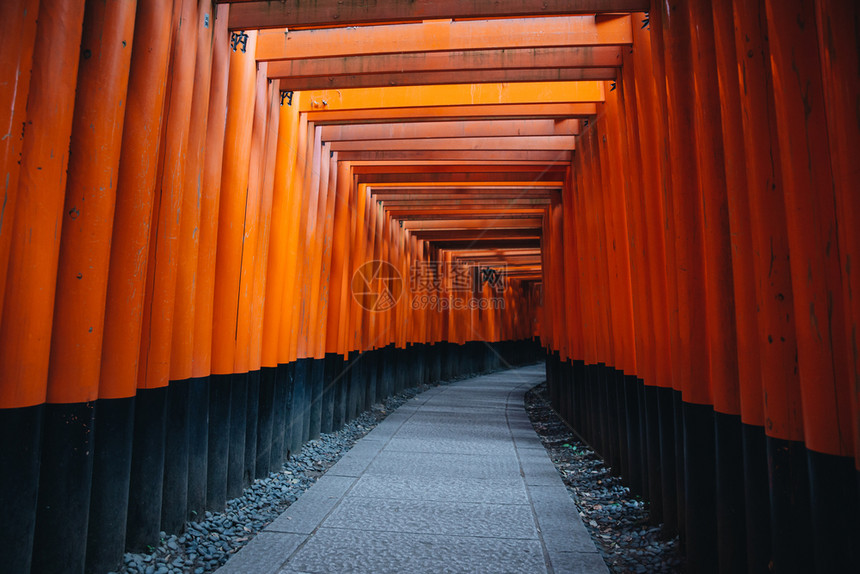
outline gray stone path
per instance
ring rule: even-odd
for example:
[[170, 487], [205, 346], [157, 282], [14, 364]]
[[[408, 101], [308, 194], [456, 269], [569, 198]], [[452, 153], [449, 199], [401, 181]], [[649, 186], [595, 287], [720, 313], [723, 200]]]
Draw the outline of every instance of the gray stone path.
[[428, 390], [401, 406], [370, 432], [276, 520], [218, 570], [218, 574], [383, 573], [409, 574], [426, 573], [606, 573], [607, 569], [582, 524], [575, 505], [533, 429], [522, 405], [525, 391], [545, 378], [543, 364], [479, 377]]

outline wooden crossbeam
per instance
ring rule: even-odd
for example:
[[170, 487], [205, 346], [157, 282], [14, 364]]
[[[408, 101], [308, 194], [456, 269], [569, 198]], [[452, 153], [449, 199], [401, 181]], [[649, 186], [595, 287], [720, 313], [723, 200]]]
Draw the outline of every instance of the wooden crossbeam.
[[413, 0], [409, 2], [393, 1], [339, 0], [291, 0], [269, 1], [221, 0], [232, 4], [228, 27], [233, 30], [245, 30], [271, 28], [308, 28], [326, 26], [351, 26], [363, 24], [418, 21], [434, 19], [483, 18], [517, 17], [535, 15], [563, 15], [605, 12], [636, 12], [650, 10], [650, 0], [508, 0], [501, 2], [494, 0]]
[[322, 77], [291, 78], [287, 77], [280, 77], [282, 89], [295, 91], [326, 90], [341, 88], [369, 88], [395, 86], [425, 86], [457, 83], [468, 84], [564, 81], [586, 81], [615, 80], [617, 73], [617, 68], [542, 68], [532, 69], [526, 68], [491, 70], [461, 70], [438, 72], [415, 72], [351, 75], [334, 75]]
[[575, 136], [523, 136], [521, 137], [483, 137], [420, 139], [350, 141], [334, 142], [330, 145], [333, 151], [394, 150], [498, 150], [519, 151], [524, 150], [547, 151], [551, 150], [566, 151], [573, 150], [575, 145]]
[[542, 103], [455, 105], [439, 105], [427, 107], [406, 106], [395, 108], [359, 108], [343, 110], [326, 109], [322, 108], [307, 111], [306, 116], [309, 122], [313, 122], [317, 125], [336, 125], [352, 123], [369, 123], [403, 121], [459, 121], [473, 119], [495, 120], [500, 119], [542, 119], [587, 118], [597, 114], [596, 104], [579, 102], [575, 103]]
[[371, 54], [362, 56], [348, 55], [339, 57], [295, 59], [268, 62], [267, 73], [269, 78], [299, 78], [370, 74], [397, 74], [407, 72], [432, 72], [460, 70], [481, 70], [559, 68], [608, 68], [621, 66], [621, 49], [617, 46], [599, 46], [577, 47], [565, 46], [542, 48], [511, 48], [431, 52]]
[[631, 45], [632, 41], [631, 17], [599, 18], [592, 16], [569, 16], [563, 17], [429, 22], [368, 27], [333, 28], [317, 30], [265, 30], [258, 33], [255, 56], [258, 61], [322, 58], [354, 57], [363, 55], [499, 49], [504, 48], [537, 48], [571, 46]]

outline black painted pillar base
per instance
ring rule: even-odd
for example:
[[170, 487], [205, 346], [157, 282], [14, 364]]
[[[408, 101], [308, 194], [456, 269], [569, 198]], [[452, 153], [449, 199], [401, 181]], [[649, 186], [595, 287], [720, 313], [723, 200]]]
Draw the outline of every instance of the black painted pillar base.
[[746, 534], [745, 529], [743, 454], [742, 429], [740, 416], [714, 412], [716, 459], [716, 487], [717, 533], [720, 573], [741, 572], [746, 568]]
[[645, 454], [647, 461], [647, 477], [643, 477], [643, 481], [647, 480], [650, 505], [649, 521], [656, 525], [662, 522], [663, 514], [662, 472], [660, 454], [660, 435], [658, 401], [658, 387], [643, 384], [644, 407], [645, 417], [644, 424], [646, 431], [646, 450]]
[[310, 358], [309, 380], [311, 392], [309, 414], [309, 429], [308, 440], [314, 440], [319, 439], [321, 431], [321, 427], [324, 386], [324, 359]]
[[128, 513], [126, 532], [126, 545], [128, 550], [138, 552], [145, 550], [147, 546], [156, 544], [159, 538], [161, 515], [164, 462], [165, 428], [168, 387], [152, 389], [138, 389], [135, 402], [134, 433], [130, 479]]
[[311, 418], [315, 385], [313, 379], [313, 358], [306, 358], [299, 361], [304, 361], [303, 366], [304, 386], [303, 413], [302, 418], [303, 422], [302, 437], [302, 445], [306, 444], [310, 439], [311, 433]]
[[608, 435], [608, 423], [607, 419], [608, 415], [607, 400], [607, 374], [610, 369], [606, 364], [599, 363], [600, 368], [597, 374], [595, 389], [595, 411], [598, 419], [597, 426], [595, 430], [595, 445], [601, 457], [605, 460], [609, 460]]
[[716, 461], [713, 408], [709, 405], [701, 405], [684, 402], [684, 446], [686, 505], [686, 530], [687, 534], [686, 551], [687, 564], [692, 572], [718, 572], [716, 489]]
[[[344, 376], [346, 385], [345, 404], [345, 422], [350, 422], [355, 418], [357, 409], [359, 387], [364, 385], [364, 373], [362, 373], [362, 362], [367, 360], [367, 355], [369, 352], [362, 353], [356, 352], [351, 353], [351, 359], [347, 367], [347, 371]], [[373, 372], [368, 375], [373, 377]]]
[[334, 429], [334, 405], [337, 388], [334, 382], [334, 372], [332, 366], [337, 357], [335, 353], [326, 353], [322, 361], [323, 375], [322, 377], [323, 385], [321, 409], [320, 433], [331, 433]]
[[684, 456], [685, 452], [684, 410], [681, 391], [673, 390], [673, 402], [675, 433], [675, 472], [678, 512], [678, 533], [682, 551], [684, 551], [687, 533], [686, 528], [686, 494], [685, 473], [686, 469]]
[[807, 450], [807, 454], [810, 482], [810, 498], [812, 513], [812, 532], [816, 572], [860, 572], [860, 503], [855, 482], [855, 470], [853, 457], [838, 456]]
[[647, 498], [651, 498], [649, 479], [648, 440], [647, 416], [646, 409], [647, 409], [644, 384], [642, 380], [634, 377], [632, 377], [636, 382], [635, 388], [637, 393], [637, 398], [639, 409], [639, 425], [637, 433], [637, 446], [639, 453], [638, 460], [641, 466], [642, 495]]
[[0, 409], [0, 436], [5, 437], [0, 443], [0, 469], [15, 469], [15, 472], [0, 472], [0, 495], [4, 501], [3, 518], [0, 522], [0, 540], [4, 541], [3, 566], [13, 572], [30, 572], [35, 525], [37, 497], [41, 456], [41, 439], [45, 404], [27, 407]]
[[356, 366], [357, 372], [361, 382], [360, 388], [363, 393], [362, 403], [368, 410], [374, 404], [378, 402], [378, 396], [377, 377], [373, 376], [377, 369], [370, 356], [366, 354], [359, 355], [359, 361]]
[[623, 372], [615, 369], [608, 369], [606, 380], [607, 406], [607, 420], [608, 426], [607, 433], [607, 437], [609, 445], [608, 454], [612, 474], [619, 476], [621, 468], [620, 455], [620, 438], [619, 434], [620, 424], [619, 419], [624, 415], [620, 411], [619, 404], [623, 404], [618, 395], [624, 394], [625, 388], [624, 377]]
[[167, 412], [165, 442], [165, 454], [161, 517], [161, 530], [170, 533], [177, 533], [183, 530], [187, 515], [188, 501], [188, 458], [189, 454], [188, 435], [189, 393], [188, 380], [169, 382], [167, 397]]
[[617, 452], [618, 466], [615, 472], [623, 477], [629, 476], [631, 467], [631, 459], [637, 452], [638, 435], [630, 435], [630, 406], [629, 397], [631, 393], [631, 389], [635, 391], [640, 382], [633, 376], [624, 376], [622, 372], [618, 370], [616, 382], [616, 413]]
[[584, 361], [574, 361], [572, 364], [571, 381], [572, 388], [573, 416], [572, 424], [581, 434], [584, 427], [585, 414], [586, 406], [583, 392], [586, 367]]
[[89, 574], [100, 574], [118, 569], [122, 563], [125, 546], [125, 539], [134, 424], [135, 398], [130, 397], [119, 399], [101, 399], [97, 401], [95, 414], [97, 438], [94, 446], [92, 484], [86, 550], [86, 562], [85, 571]]
[[260, 371], [249, 371], [244, 378], [247, 382], [246, 397], [246, 411], [244, 453], [243, 489], [249, 487], [253, 482], [256, 471], [257, 441], [259, 409]]
[[232, 374], [212, 374], [210, 378], [209, 401], [209, 418], [207, 464], [206, 508], [218, 511], [225, 509], [227, 497], [227, 481], [231, 418], [231, 388]]
[[388, 345], [383, 349], [384, 357], [384, 372], [383, 376], [384, 392], [384, 397], [386, 398], [391, 396], [395, 393], [396, 361], [395, 351], [393, 345]]
[[[45, 404], [42, 453], [33, 548], [32, 568], [33, 572], [83, 572], [84, 568], [95, 437], [94, 428], [95, 402], [90, 402], [65, 404]], [[15, 469], [4, 468], [3, 472], [15, 472]]]
[[231, 400], [230, 426], [229, 439], [227, 483], [227, 500], [240, 496], [245, 486], [244, 482], [245, 470], [245, 445], [247, 430], [247, 403], [248, 373], [234, 373], [232, 377], [230, 388]]
[[814, 571], [814, 562], [812, 549], [813, 539], [809, 492], [809, 474], [806, 449], [802, 443], [767, 436], [767, 454], [771, 489], [770, 493], [772, 548], [772, 558], [774, 573], [808, 573]]
[[678, 534], [678, 505], [676, 457], [675, 448], [674, 397], [675, 391], [667, 387], [657, 387], [657, 398], [659, 433], [659, 446], [662, 475], [661, 476], [661, 487], [663, 498], [663, 528], [668, 535]]
[[283, 459], [285, 462], [293, 452], [293, 434], [296, 428], [294, 425], [296, 404], [295, 373], [296, 362], [292, 361], [283, 366], [284, 402], [284, 431], [283, 454]]
[[209, 377], [189, 379], [189, 426], [188, 491], [188, 512], [187, 519], [197, 521], [203, 519], [206, 506], [206, 496], [208, 453], [209, 411]]
[[273, 390], [272, 431], [272, 442], [270, 460], [270, 472], [278, 472], [286, 457], [287, 447], [285, 443], [285, 430], [287, 411], [287, 392], [288, 364], [280, 364], [274, 369]]
[[273, 467], [273, 452], [272, 448], [274, 440], [274, 413], [275, 409], [274, 398], [275, 381], [277, 368], [273, 367], [262, 367], [258, 373], [259, 381], [259, 392], [257, 434], [255, 478], [263, 478], [268, 476]]
[[406, 377], [407, 373], [406, 364], [407, 358], [404, 349], [392, 345], [395, 369], [394, 384], [394, 389], [393, 394], [398, 394], [404, 390], [406, 386]]
[[772, 539], [770, 523], [770, 501], [767, 447], [764, 427], [742, 424], [742, 451], [744, 466], [744, 494], [747, 571], [751, 573], [758, 572], [766, 572], [772, 555], [771, 549]]
[[327, 372], [326, 375], [327, 379], [331, 381], [333, 390], [332, 425], [332, 430], [337, 431], [341, 429], [345, 423], [347, 383], [344, 370], [346, 362], [344, 357], [340, 355], [333, 355], [331, 362], [326, 365]]
[[[307, 411], [306, 395], [307, 379], [307, 359], [303, 358], [295, 361], [293, 384], [291, 418], [291, 446], [290, 451], [292, 456], [299, 452], [306, 439], [305, 432], [305, 422]], [[308, 419], [308, 431], [309, 429], [309, 416]]]

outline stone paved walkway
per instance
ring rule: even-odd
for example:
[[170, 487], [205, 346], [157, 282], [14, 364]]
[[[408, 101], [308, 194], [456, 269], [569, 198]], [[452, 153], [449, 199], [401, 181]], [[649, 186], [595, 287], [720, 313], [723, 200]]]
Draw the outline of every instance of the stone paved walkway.
[[426, 573], [603, 573], [608, 572], [583, 525], [574, 504], [531, 425], [522, 405], [524, 391], [545, 379], [543, 364], [469, 379], [422, 393], [396, 410], [368, 434], [276, 520], [219, 570], [217, 574], [383, 573], [409, 574]]

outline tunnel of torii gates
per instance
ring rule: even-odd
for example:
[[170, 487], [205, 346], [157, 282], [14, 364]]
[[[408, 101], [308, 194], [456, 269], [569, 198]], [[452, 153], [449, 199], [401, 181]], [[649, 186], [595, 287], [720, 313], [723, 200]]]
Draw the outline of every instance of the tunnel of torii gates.
[[860, 9], [854, 0], [586, 0], [479, 0], [218, 2], [210, 0], [5, 0], [0, 3], [0, 105], [3, 197], [0, 212], [0, 497], [0, 560], [3, 572], [105, 572], [118, 566], [125, 549], [140, 550], [236, 496], [309, 440], [340, 427], [371, 404], [410, 386], [545, 359], [552, 405], [634, 491], [650, 500], [651, 519], [681, 539], [690, 572], [857, 572], [860, 541], [858, 398], [860, 394], [858, 259], [860, 252]]

